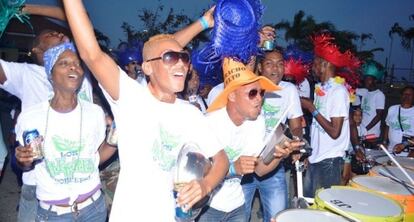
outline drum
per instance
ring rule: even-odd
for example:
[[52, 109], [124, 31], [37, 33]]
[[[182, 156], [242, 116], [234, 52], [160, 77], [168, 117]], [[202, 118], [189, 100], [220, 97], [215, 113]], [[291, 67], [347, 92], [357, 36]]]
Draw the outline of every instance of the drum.
[[280, 212], [273, 218], [278, 222], [296, 222], [300, 221], [319, 222], [348, 222], [348, 220], [338, 215], [325, 211], [310, 209], [289, 209]]
[[[410, 157], [407, 157], [398, 156], [394, 157], [399, 164], [403, 167], [407, 169], [412, 170], [414, 171], [414, 158]], [[390, 159], [388, 156], [383, 156], [385, 157], [380, 157], [375, 160], [380, 164], [385, 165], [395, 165]]]
[[330, 188], [319, 190], [315, 197], [315, 204], [317, 209], [330, 211], [352, 220], [368, 222], [382, 222], [386, 221], [393, 222], [402, 221], [403, 217], [403, 210], [400, 204], [394, 200], [379, 194], [360, 190], [349, 187], [335, 186]]
[[395, 200], [401, 204], [404, 209], [404, 221], [414, 221], [414, 189], [407, 187], [402, 184], [390, 179], [386, 177], [378, 176], [357, 176], [351, 179], [350, 186], [363, 190], [375, 192], [386, 196]]
[[[388, 176], [393, 177], [408, 184], [410, 184], [410, 182], [409, 180], [398, 167], [394, 166], [377, 166], [373, 168], [372, 168], [369, 173], [368, 175], [373, 176]], [[414, 171], [413, 171], [406, 169], [407, 172], [411, 178], [414, 178]]]

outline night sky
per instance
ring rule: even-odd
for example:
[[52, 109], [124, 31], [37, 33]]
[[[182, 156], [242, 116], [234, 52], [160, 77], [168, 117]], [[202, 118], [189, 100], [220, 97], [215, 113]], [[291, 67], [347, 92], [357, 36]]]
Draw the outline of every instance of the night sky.
[[[262, 23], [276, 23], [282, 20], [292, 21], [295, 13], [300, 10], [304, 10], [305, 14], [313, 16], [316, 22], [323, 22], [328, 21], [334, 24], [338, 30], [345, 30], [352, 31], [358, 34], [365, 33], [372, 33], [374, 38], [366, 41], [366, 45], [362, 48], [366, 50], [378, 47], [384, 48], [384, 52], [376, 52], [375, 57], [379, 62], [385, 64], [385, 58], [389, 56], [390, 48], [390, 40], [388, 33], [393, 24], [397, 22], [405, 29], [414, 26], [414, 20], [410, 20], [409, 16], [414, 14], [414, 1], [410, 0], [397, 0], [393, 1], [385, 0], [349, 0], [345, 1], [311, 0], [261, 0], [266, 7]], [[120, 27], [123, 21], [127, 22], [137, 29], [143, 28], [138, 21], [138, 11], [143, 8], [154, 9], [158, 6], [159, 1], [109, 0], [83, 0], [86, 6], [95, 27], [101, 31], [111, 39], [112, 46], [116, 46], [121, 40], [125, 40], [125, 36]], [[215, 2], [209, 0], [160, 0], [161, 4], [165, 5], [167, 9], [172, 7], [178, 12], [182, 12], [194, 19], [198, 18], [202, 10], [207, 8]], [[391, 58], [391, 62], [398, 68], [410, 68], [411, 52], [402, 48], [400, 42], [400, 38], [395, 35]], [[27, 3], [46, 4], [53, 5], [60, 4], [60, 1], [54, 0], [27, 0]], [[408, 71], [399, 71], [399, 77], [405, 76], [408, 77]], [[278, 44], [285, 46], [286, 44], [283, 39], [278, 39]], [[278, 36], [283, 37], [282, 33]]]

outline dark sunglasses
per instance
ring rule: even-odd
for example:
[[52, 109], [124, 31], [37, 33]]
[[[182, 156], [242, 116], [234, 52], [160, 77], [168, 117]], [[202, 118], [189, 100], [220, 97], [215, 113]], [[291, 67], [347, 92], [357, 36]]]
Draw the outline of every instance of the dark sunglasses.
[[136, 61], [132, 61], [128, 64], [134, 65], [138, 65], [140, 64]]
[[189, 54], [186, 52], [181, 52], [170, 51], [166, 52], [159, 57], [153, 58], [145, 61], [147, 62], [159, 60], [162, 60], [164, 64], [169, 65], [174, 65], [181, 59], [182, 62], [186, 65], [188, 65], [190, 60]]
[[248, 92], [248, 96], [250, 100], [252, 100], [256, 98], [258, 94], [262, 97], [260, 98], [263, 98], [265, 93], [265, 90], [261, 89], [261, 90], [256, 89], [252, 89]]

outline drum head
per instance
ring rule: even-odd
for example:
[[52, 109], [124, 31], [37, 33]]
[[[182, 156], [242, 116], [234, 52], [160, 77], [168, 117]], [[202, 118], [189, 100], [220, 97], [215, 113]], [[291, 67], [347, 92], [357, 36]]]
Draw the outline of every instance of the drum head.
[[[394, 166], [377, 166], [373, 168], [370, 170], [374, 172], [374, 175], [385, 176], [389, 175], [393, 177], [397, 178], [397, 179], [410, 184], [410, 182], [409, 180], [398, 167]], [[414, 171], [412, 171], [408, 169], [406, 169], [406, 170], [410, 177], [414, 179]]]
[[275, 217], [276, 222], [296, 222], [300, 221], [319, 222], [347, 222], [348, 220], [338, 215], [325, 211], [316, 210], [310, 209], [288, 209], [290, 210], [285, 210], [278, 213]]
[[[317, 204], [323, 206], [328, 209], [345, 217], [353, 217], [365, 220], [371, 218], [375, 221], [379, 218], [387, 219], [394, 218], [398, 221], [402, 216], [403, 211], [400, 205], [394, 201], [381, 195], [346, 187], [332, 187], [321, 191], [317, 193]], [[380, 219], [378, 220], [382, 221], [384, 220]]]
[[[394, 157], [398, 163], [402, 166], [411, 170], [414, 170], [414, 158], [410, 157], [405, 157], [397, 156], [395, 157]], [[383, 165], [394, 165], [394, 164], [390, 159], [388, 156], [383, 156], [385, 157], [380, 157], [376, 159], [376, 162]]]
[[357, 176], [353, 178], [352, 179], [352, 183], [354, 183], [362, 187], [371, 191], [383, 193], [383, 194], [402, 195], [407, 196], [414, 195], [414, 189], [409, 188], [409, 187], [390, 179], [386, 177], [378, 176]]

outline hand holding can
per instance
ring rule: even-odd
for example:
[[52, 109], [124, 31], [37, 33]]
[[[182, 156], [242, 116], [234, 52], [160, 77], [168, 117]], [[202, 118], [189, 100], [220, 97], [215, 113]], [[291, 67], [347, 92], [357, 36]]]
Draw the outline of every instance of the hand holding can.
[[28, 130], [23, 132], [23, 138], [25, 147], [30, 146], [31, 150], [32, 148], [32, 153], [33, 161], [38, 161], [43, 159], [44, 158], [43, 147], [43, 137], [41, 136], [40, 135], [37, 129], [33, 129], [35, 130]]

